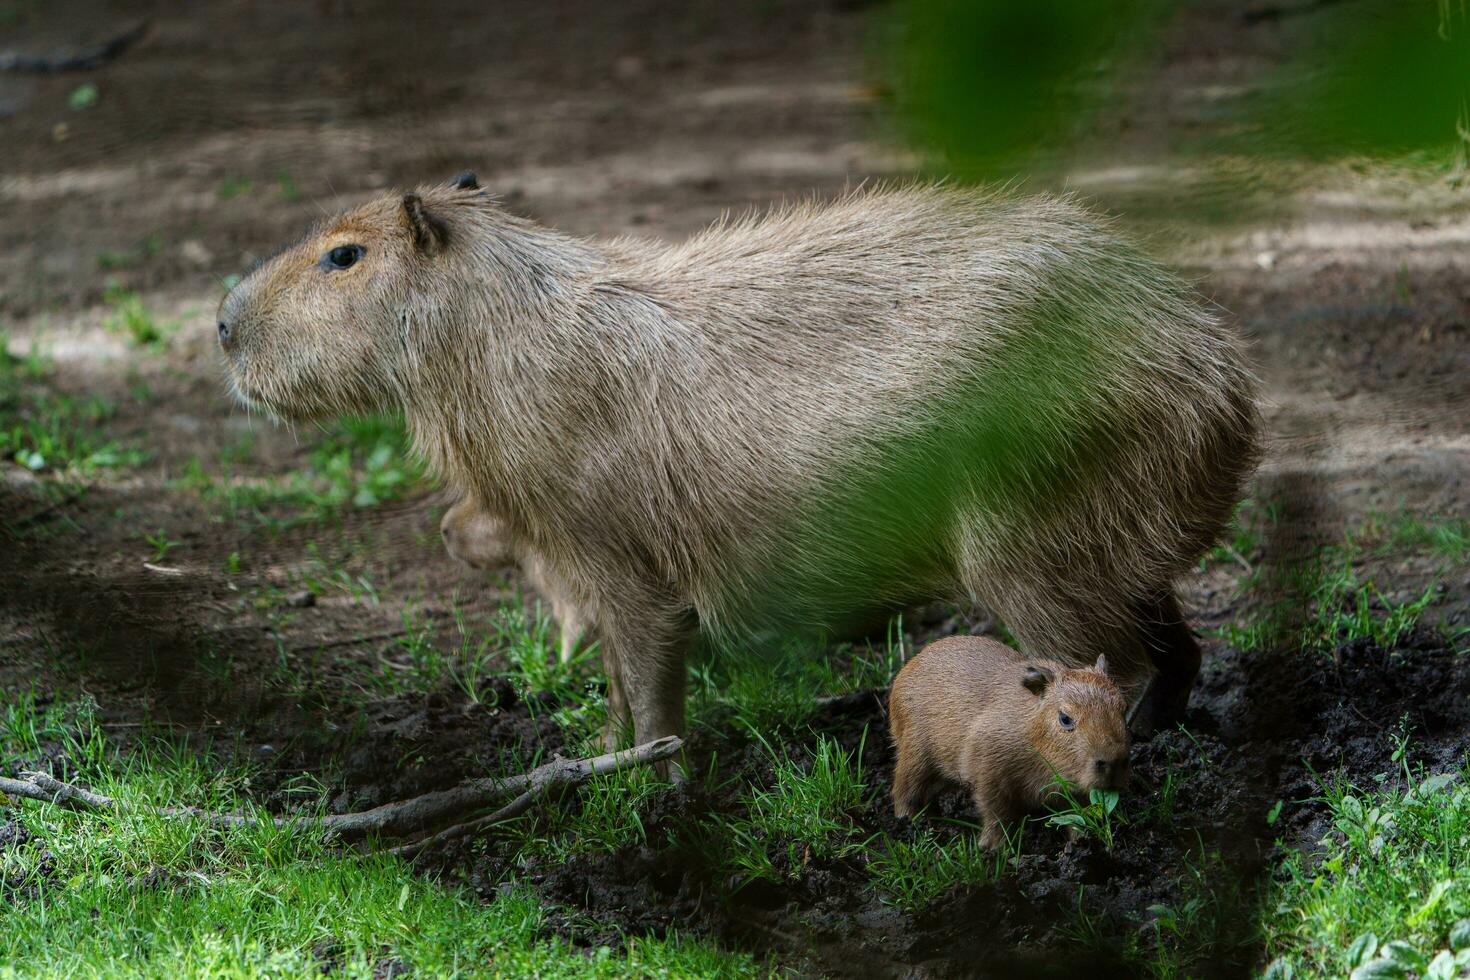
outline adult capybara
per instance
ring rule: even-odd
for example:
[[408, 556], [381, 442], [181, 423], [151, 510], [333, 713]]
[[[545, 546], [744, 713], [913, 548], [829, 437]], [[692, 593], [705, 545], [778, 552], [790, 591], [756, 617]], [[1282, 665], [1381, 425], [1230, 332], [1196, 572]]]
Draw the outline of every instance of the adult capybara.
[[984, 822], [981, 844], [989, 849], [999, 845], [1016, 819], [1036, 811], [1067, 782], [1085, 794], [1092, 789], [1122, 789], [1128, 780], [1130, 747], [1123, 694], [1108, 676], [1105, 656], [1090, 668], [1071, 669], [1056, 660], [1028, 659], [996, 640], [971, 636], [944, 637], [926, 647], [905, 665], [893, 682], [888, 701], [889, 728], [897, 749], [892, 795], [896, 816], [909, 816], [949, 783], [968, 786]]
[[441, 520], [441, 536], [451, 557], [472, 568], [484, 571], [494, 571], [513, 566], [518, 568], [534, 588], [551, 604], [552, 614], [560, 629], [560, 658], [563, 663], [569, 662], [587, 636], [587, 623], [568, 592], [538, 555], [519, 545], [502, 520], [488, 513], [470, 497], [461, 499], [448, 509]]
[[931, 598], [984, 600], [1026, 648], [1080, 666], [1105, 653], [1124, 687], [1136, 695], [1153, 676], [1134, 718], [1144, 729], [1181, 715], [1200, 659], [1170, 584], [1212, 544], [1231, 514], [1258, 456], [1256, 390], [1238, 339], [1175, 277], [1118, 238], [1105, 222], [1071, 199], [937, 186], [868, 189], [717, 225], [681, 244], [578, 240], [504, 212], [466, 173], [448, 184], [372, 201], [328, 223], [248, 275], [224, 298], [217, 326], [239, 397], [288, 420], [401, 409], [416, 447], [455, 489], [472, 496], [565, 585], [601, 640], [614, 731], [630, 718], [639, 742], [683, 729], [687, 649], [697, 632], [743, 643], [787, 642], [794, 631], [828, 633]]

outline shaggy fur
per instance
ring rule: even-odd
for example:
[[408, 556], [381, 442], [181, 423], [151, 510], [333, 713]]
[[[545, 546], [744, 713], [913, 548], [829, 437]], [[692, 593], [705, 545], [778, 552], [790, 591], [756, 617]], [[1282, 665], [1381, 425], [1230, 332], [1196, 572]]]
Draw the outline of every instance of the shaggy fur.
[[[1198, 667], [1198, 651], [1181, 618], [1170, 585], [1220, 534], [1258, 457], [1255, 388], [1239, 343], [1176, 278], [1121, 241], [1101, 219], [1069, 199], [928, 186], [867, 190], [718, 225], [677, 246], [576, 240], [506, 213], [481, 191], [450, 186], [374, 201], [335, 220], [239, 282], [221, 305], [231, 375], [242, 398], [288, 419], [402, 409], [417, 447], [440, 474], [502, 522], [517, 548], [538, 555], [597, 631], [607, 669], [611, 718], [632, 721], [639, 742], [682, 730], [686, 651], [697, 632], [753, 644], [800, 629], [823, 635], [928, 598], [984, 600], [1028, 650], [1083, 665], [1105, 652], [1134, 691], [1159, 669], [1139, 714], [1146, 724], [1179, 716]], [[328, 250], [352, 243], [364, 251], [349, 269], [328, 268]]]
[[892, 796], [897, 817], [910, 816], [948, 783], [968, 786], [984, 822], [981, 844], [991, 849], [1004, 841], [1006, 828], [1024, 815], [1039, 810], [1065, 779], [1085, 797], [1093, 789], [1122, 789], [1128, 780], [1130, 744], [1124, 718], [1125, 702], [1122, 693], [1107, 675], [1105, 658], [1089, 669], [1070, 669], [1056, 660], [1028, 660], [1007, 646], [990, 639], [966, 636], [944, 638], [926, 647], [902, 668], [892, 686], [888, 704], [890, 729], [897, 751]]

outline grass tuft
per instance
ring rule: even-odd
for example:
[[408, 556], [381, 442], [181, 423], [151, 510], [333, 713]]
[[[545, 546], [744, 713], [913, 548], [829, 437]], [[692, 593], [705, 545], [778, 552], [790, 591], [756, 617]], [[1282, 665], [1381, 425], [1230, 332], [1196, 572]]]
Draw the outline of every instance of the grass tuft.
[[1402, 789], [1385, 785], [1367, 790], [1340, 780], [1326, 785], [1318, 802], [1327, 804], [1332, 824], [1317, 853], [1289, 853], [1282, 863], [1264, 906], [1263, 923], [1267, 952], [1271, 959], [1268, 975], [1284, 978], [1318, 976], [1457, 976], [1470, 959], [1470, 887], [1470, 764], [1469, 760], [1450, 772], [1432, 773], [1403, 764]]

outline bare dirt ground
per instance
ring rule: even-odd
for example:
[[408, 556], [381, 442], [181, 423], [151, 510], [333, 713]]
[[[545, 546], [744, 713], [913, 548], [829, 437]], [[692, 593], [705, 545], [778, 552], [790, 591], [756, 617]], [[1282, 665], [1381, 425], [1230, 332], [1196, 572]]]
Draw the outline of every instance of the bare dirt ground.
[[[211, 325], [224, 280], [294, 238], [324, 212], [470, 168], [514, 210], [580, 234], [678, 239], [726, 211], [916, 172], [921, 161], [892, 142], [872, 64], [875, 6], [812, 0], [741, 5], [658, 1], [400, 5], [333, 0], [288, 5], [83, 2], [5, 5], [0, 50], [67, 50], [147, 21], [147, 34], [103, 69], [78, 74], [0, 74], [0, 325], [16, 358], [35, 346], [55, 365], [45, 384], [70, 398], [103, 397], [113, 410], [94, 424], [110, 440], [146, 451], [143, 463], [74, 484], [0, 459], [0, 690], [60, 699], [89, 694], [119, 733], [147, 718], [279, 756], [278, 777], [318, 769], [351, 806], [449, 784], [530, 740], [554, 751], [557, 732], [529, 713], [484, 718], [449, 689], [412, 697], [363, 688], [364, 674], [395, 670], [383, 640], [403, 632], [405, 610], [447, 630], [450, 596], [473, 618], [513, 596], [514, 581], [485, 582], [446, 559], [435, 530], [445, 501], [426, 484], [401, 501], [349, 512], [328, 526], [227, 519], [186, 481], [193, 464], [219, 485], [272, 479], [308, 466], [315, 437], [250, 417], [226, 398]], [[1376, 512], [1470, 515], [1470, 197], [1428, 166], [1247, 160], [1208, 152], [1230, 100], [1246, 97], [1289, 44], [1289, 23], [1244, 23], [1228, 2], [1199, 2], [1176, 17], [1148, 62], [1075, 152], [1028, 179], [1035, 188], [1069, 188], [1113, 213], [1155, 253], [1186, 269], [1252, 340], [1267, 393], [1271, 448], [1252, 496], [1275, 517], [1252, 561], [1281, 561], [1337, 539]], [[1081, 847], [1037, 855], [1006, 885], [965, 894], [916, 919], [867, 900], [851, 867], [815, 868], [790, 888], [724, 895], [673, 849], [634, 851], [565, 867], [528, 869], [548, 898], [583, 912], [567, 930], [691, 928], [825, 972], [971, 973], [982, 956], [997, 970], [1067, 966], [1051, 957], [1051, 915], [1094, 886], [1105, 915], [1145, 909], [1167, 891], [1169, 843], [1145, 839], [1109, 856]], [[1416, 665], [1386, 681], [1389, 651], [1355, 649], [1287, 671], [1207, 639], [1207, 674], [1190, 722], [1224, 774], [1181, 800], [1244, 895], [1268, 862], [1271, 834], [1239, 829], [1280, 797], [1308, 794], [1303, 758], [1369, 775], [1388, 766], [1361, 720], [1416, 713], [1428, 758], [1452, 758], [1470, 744], [1465, 699], [1417, 701], [1413, 683], [1435, 676], [1464, 691], [1467, 663], [1440, 640], [1417, 633], [1393, 656]], [[1252, 604], [1218, 563], [1188, 585], [1201, 628], [1225, 626]], [[871, 722], [866, 761], [886, 780], [887, 750], [875, 701], [835, 706], [816, 726], [850, 742]], [[135, 292], [169, 334], [158, 348], [132, 346], [115, 330], [119, 290]], [[494, 848], [432, 855], [425, 862], [493, 892], [502, 868]], [[1393, 558], [1372, 569], [1391, 598], [1423, 592], [1433, 573], [1424, 563]], [[1452, 628], [1464, 624], [1470, 583], [1463, 564], [1440, 584], [1431, 619]], [[731, 802], [693, 789], [648, 806], [652, 828]], [[1245, 925], [1219, 939], [1224, 974], [1253, 961]], [[1171, 735], [1140, 750], [1144, 779], [1165, 755], [1190, 755]], [[746, 743], [708, 735], [738, 771], [761, 766]], [[176, 545], [156, 561], [143, 535], [158, 528]], [[78, 85], [96, 83], [95, 102], [73, 108]], [[865, 819], [880, 830], [891, 822], [877, 801]], [[300, 588], [317, 595], [308, 609], [286, 602]], [[996, 922], [982, 938], [955, 923]]]

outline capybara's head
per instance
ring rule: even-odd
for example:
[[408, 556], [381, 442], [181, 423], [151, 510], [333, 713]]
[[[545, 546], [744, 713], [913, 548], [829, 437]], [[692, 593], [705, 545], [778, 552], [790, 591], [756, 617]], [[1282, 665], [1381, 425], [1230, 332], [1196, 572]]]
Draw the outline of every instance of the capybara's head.
[[1070, 781], [1083, 791], [1124, 788], [1129, 775], [1130, 738], [1126, 723], [1126, 702], [1120, 690], [1107, 674], [1105, 658], [1100, 657], [1094, 667], [1056, 671], [1042, 664], [1025, 665], [1020, 683], [1038, 699], [1036, 727], [1031, 729], [1038, 751], [1059, 776]]
[[514, 563], [514, 554], [508, 536], [502, 522], [485, 512], [468, 497], [454, 504], [443, 516], [440, 529], [447, 551], [451, 557], [473, 568], [486, 571], [494, 571]]
[[217, 328], [236, 393], [248, 403], [287, 419], [309, 419], [340, 414], [379, 412], [399, 405], [422, 338], [415, 335], [431, 317], [435, 286], [446, 278], [458, 220], [490, 206], [471, 174], [462, 174], [449, 184], [376, 200], [324, 224], [302, 241], [266, 261], [235, 285], [220, 304]]

